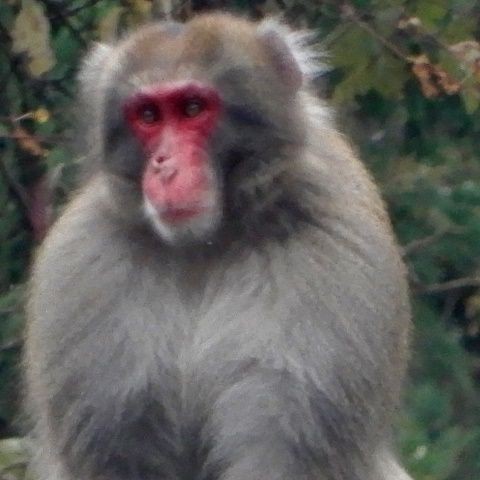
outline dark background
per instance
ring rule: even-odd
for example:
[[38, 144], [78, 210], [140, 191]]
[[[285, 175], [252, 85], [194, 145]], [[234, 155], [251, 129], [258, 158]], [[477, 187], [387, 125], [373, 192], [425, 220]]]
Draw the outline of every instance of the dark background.
[[292, 26], [315, 30], [331, 68], [318, 82], [319, 91], [337, 108], [340, 129], [350, 135], [382, 189], [410, 271], [415, 317], [415, 328], [410, 380], [405, 396], [405, 407], [398, 417], [398, 445], [405, 464], [416, 480], [480, 480], [480, 107], [480, 2], [469, 0], [357, 0], [346, 1], [298, 0], [123, 0], [0, 0], [0, 480], [24, 478], [25, 442], [21, 437], [18, 418], [21, 396], [18, 373], [22, 334], [25, 282], [32, 253], [69, 194], [79, 158], [75, 158], [69, 146], [75, 137], [72, 103], [76, 87], [74, 77], [80, 60], [92, 40], [106, 41], [152, 18], [187, 19], [197, 11], [219, 7], [255, 18], [281, 13]]

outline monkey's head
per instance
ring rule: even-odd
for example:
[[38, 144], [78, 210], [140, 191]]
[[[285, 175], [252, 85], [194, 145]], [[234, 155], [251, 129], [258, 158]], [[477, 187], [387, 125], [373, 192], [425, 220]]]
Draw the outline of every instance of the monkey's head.
[[257, 24], [225, 15], [200, 16], [186, 24], [162, 24], [146, 27], [113, 46], [99, 45], [88, 57], [81, 75], [83, 95], [93, 116], [91, 131], [96, 167], [111, 177], [110, 187], [118, 207], [135, 204], [129, 215], [143, 216], [164, 241], [175, 243], [207, 241], [226, 229], [242, 230], [245, 224], [261, 226], [286, 198], [285, 181], [300, 155], [305, 139], [300, 93], [311, 68], [302, 45], [301, 37], [275, 22], [267, 21]]

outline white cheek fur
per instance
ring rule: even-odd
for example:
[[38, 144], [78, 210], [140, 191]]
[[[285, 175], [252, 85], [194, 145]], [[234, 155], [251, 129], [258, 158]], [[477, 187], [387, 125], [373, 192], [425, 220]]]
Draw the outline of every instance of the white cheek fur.
[[172, 243], [174, 239], [174, 233], [172, 229], [164, 222], [160, 221], [159, 215], [155, 208], [148, 199], [144, 198], [144, 213], [156, 232], [166, 241], [169, 243]]

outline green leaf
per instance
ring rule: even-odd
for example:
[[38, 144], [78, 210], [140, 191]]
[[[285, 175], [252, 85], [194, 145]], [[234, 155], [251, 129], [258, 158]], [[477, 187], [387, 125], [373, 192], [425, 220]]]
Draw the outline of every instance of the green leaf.
[[335, 87], [334, 93], [332, 99], [335, 104], [347, 104], [353, 101], [356, 95], [365, 94], [370, 88], [370, 81], [371, 79], [369, 75], [368, 65], [366, 64], [362, 66], [346, 75], [344, 79]]
[[369, 63], [369, 59], [375, 51], [376, 46], [375, 42], [369, 34], [362, 29], [353, 26], [338, 38], [335, 41], [331, 48], [332, 62], [336, 67], [345, 67], [353, 69], [363, 69]]
[[[10, 438], [8, 439], [0, 440], [0, 473], [2, 477], [9, 478], [13, 473], [18, 479], [23, 478], [28, 459], [26, 441], [20, 438]], [[11, 475], [7, 477], [7, 473]]]
[[424, 26], [428, 29], [432, 29], [439, 26], [439, 22], [448, 14], [449, 0], [424, 0], [418, 2], [415, 11], [415, 15], [420, 18]]
[[468, 114], [472, 114], [476, 112], [479, 108], [480, 104], [480, 82], [476, 78], [472, 76], [465, 81], [462, 86], [461, 95], [465, 109]]
[[370, 71], [371, 77], [370, 82], [372, 88], [376, 89], [379, 93], [388, 98], [394, 100], [401, 98], [403, 94], [403, 90], [406, 82], [409, 78], [409, 74], [406, 67], [405, 63], [395, 57], [386, 54], [386, 55], [379, 57], [378, 60], [374, 61]]

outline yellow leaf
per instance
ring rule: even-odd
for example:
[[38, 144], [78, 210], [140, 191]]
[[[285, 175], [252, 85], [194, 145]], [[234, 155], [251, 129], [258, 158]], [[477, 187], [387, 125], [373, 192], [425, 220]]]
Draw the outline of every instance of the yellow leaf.
[[135, 12], [144, 16], [146, 16], [150, 14], [152, 7], [152, 0], [129, 0], [128, 2], [133, 8]]
[[41, 107], [36, 110], [33, 114], [33, 118], [36, 122], [40, 123], [44, 123], [48, 121], [50, 117], [50, 115], [49, 111], [45, 108]]
[[97, 29], [99, 40], [107, 42], [117, 38], [118, 28], [119, 22], [124, 9], [123, 7], [117, 6], [111, 9], [100, 21]]
[[13, 41], [12, 50], [16, 53], [25, 53], [28, 57], [28, 69], [30, 74], [35, 77], [38, 77], [52, 69], [56, 62], [53, 52], [50, 46], [50, 26], [43, 9], [42, 5], [33, 0], [22, 0], [22, 6], [20, 11], [15, 20], [11, 34]]
[[422, 27], [422, 24], [421, 20], [417, 17], [413, 16], [408, 16], [410, 17], [404, 17], [399, 20], [397, 25], [399, 29], [404, 30], [408, 29], [412, 29], [416, 30], [421, 27]]
[[467, 299], [465, 303], [465, 311], [467, 318], [471, 319], [479, 315], [480, 315], [480, 296], [478, 293], [473, 295], [468, 298]]

